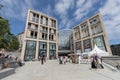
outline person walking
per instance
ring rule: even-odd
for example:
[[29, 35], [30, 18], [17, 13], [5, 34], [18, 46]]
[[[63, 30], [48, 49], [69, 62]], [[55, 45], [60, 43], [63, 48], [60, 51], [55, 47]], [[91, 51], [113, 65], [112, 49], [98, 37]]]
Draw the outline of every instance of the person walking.
[[96, 61], [94, 57], [92, 57], [91, 60], [91, 68], [93, 69], [97, 69]]
[[44, 62], [44, 55], [42, 55], [41, 59], [41, 63], [43, 66]]

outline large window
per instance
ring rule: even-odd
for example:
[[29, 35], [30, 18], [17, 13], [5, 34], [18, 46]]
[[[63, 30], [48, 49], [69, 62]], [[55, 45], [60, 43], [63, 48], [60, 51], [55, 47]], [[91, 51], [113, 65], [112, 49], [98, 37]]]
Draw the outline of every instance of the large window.
[[47, 43], [45, 42], [39, 42], [39, 56], [43, 56], [41, 55], [47, 56]]
[[35, 58], [36, 48], [36, 42], [34, 41], [27, 41], [26, 45], [25, 54], [25, 59], [23, 60], [28, 61], [33, 60]]
[[30, 36], [30, 38], [35, 38], [36, 40], [37, 36], [37, 32], [35, 31], [31, 31]]
[[54, 35], [53, 34], [49, 34], [49, 40], [53, 41], [54, 39]]
[[91, 43], [90, 39], [85, 40], [83, 41], [84, 45], [84, 52], [89, 52], [91, 49]]
[[33, 13], [32, 21], [38, 23], [39, 21], [39, 16], [40, 15], [36, 14]]
[[49, 50], [49, 55], [50, 59], [55, 59], [56, 57], [56, 43], [51, 43], [49, 44], [49, 48], [50, 52]]
[[75, 38], [76, 40], [80, 38], [80, 32], [76, 32], [75, 34]]
[[47, 34], [46, 33], [42, 33], [42, 38], [43, 40], [47, 40]]
[[100, 37], [95, 37], [93, 40], [94, 46], [96, 44], [100, 49], [105, 50], [105, 46], [103, 36], [98, 36]]
[[76, 42], [76, 53], [81, 53], [81, 42]]
[[46, 25], [48, 25], [48, 18], [46, 18]]
[[56, 21], [55, 20], [51, 20], [51, 27], [56, 27]]
[[43, 24], [43, 16], [41, 16], [40, 23]]
[[58, 36], [58, 49], [61, 50], [70, 50], [71, 49], [70, 42], [71, 39], [70, 38], [71, 32], [72, 34], [71, 30], [62, 30], [64, 31], [59, 31]]

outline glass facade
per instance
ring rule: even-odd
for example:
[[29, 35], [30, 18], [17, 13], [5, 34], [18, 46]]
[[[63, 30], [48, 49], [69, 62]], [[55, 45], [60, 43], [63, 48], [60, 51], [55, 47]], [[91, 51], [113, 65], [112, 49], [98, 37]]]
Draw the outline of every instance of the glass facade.
[[56, 43], [50, 43], [49, 46], [49, 58], [51, 59], [55, 59], [56, 57]]
[[79, 41], [80, 42], [76, 42], [75, 47], [76, 45], [76, 53], [80, 53], [78, 54], [82, 53], [81, 46], [81, 42]]
[[58, 50], [70, 50], [71, 49], [70, 46], [70, 36], [72, 33], [72, 31], [70, 30], [61, 30], [63, 31], [59, 31], [58, 36]]
[[103, 36], [97, 36], [99, 37], [95, 37], [93, 40], [94, 46], [96, 44], [100, 49], [105, 50], [105, 46]]
[[91, 41], [92, 40], [88, 39], [83, 41], [84, 47], [84, 52], [88, 52], [91, 51]]
[[47, 43], [45, 42], [39, 42], [39, 48], [38, 52], [39, 50], [38, 57], [43, 55], [46, 56], [47, 56]]
[[24, 60], [25, 58], [25, 61], [30, 61], [34, 59], [35, 58], [36, 48], [36, 42], [34, 41], [27, 41], [26, 44], [25, 56]]

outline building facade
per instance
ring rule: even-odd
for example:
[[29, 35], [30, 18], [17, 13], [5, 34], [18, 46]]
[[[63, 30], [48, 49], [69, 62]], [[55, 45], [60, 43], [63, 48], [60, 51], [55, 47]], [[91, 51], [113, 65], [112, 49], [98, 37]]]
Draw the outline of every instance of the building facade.
[[39, 57], [44, 55], [45, 56], [50, 59], [55, 58], [59, 57], [58, 56], [58, 43], [56, 42], [58, 42], [57, 38], [58, 40], [57, 35], [57, 21], [56, 19], [41, 13], [33, 10], [28, 10], [28, 14], [27, 17], [25, 30], [23, 44], [21, 55], [21, 59], [27, 61], [35, 59], [37, 60], [38, 58]]
[[63, 29], [65, 30], [60, 30], [58, 33], [58, 54], [59, 56], [63, 56], [66, 55], [66, 56], [71, 53], [71, 38], [72, 30], [68, 29]]
[[19, 43], [19, 51], [21, 52], [23, 44], [24, 34], [24, 32], [22, 32], [17, 35], [17, 36]]
[[113, 55], [115, 55], [120, 56], [120, 44], [113, 44], [115, 45], [111, 45], [111, 50]]
[[103, 24], [101, 17], [101, 16], [99, 13], [91, 17], [77, 25], [78, 26], [73, 27], [73, 35], [74, 51], [76, 53], [80, 53], [87, 52], [91, 51], [94, 47], [95, 44], [101, 49], [106, 51], [110, 53], [110, 55], [112, 55], [111, 52], [110, 46], [107, 38], [105, 30]]

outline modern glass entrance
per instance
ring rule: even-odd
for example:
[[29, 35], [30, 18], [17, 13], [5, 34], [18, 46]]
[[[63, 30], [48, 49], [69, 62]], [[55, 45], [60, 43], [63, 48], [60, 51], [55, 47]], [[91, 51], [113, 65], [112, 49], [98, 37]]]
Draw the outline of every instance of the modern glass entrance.
[[55, 59], [56, 57], [56, 43], [50, 43], [49, 54], [49, 58], [51, 59]]
[[38, 58], [40, 55], [40, 57], [44, 55], [45, 56], [47, 56], [47, 43], [45, 42], [39, 42], [39, 51]]
[[24, 60], [26, 61], [30, 61], [34, 59], [35, 58], [36, 48], [36, 42], [34, 41], [27, 41], [26, 44], [25, 55]]

